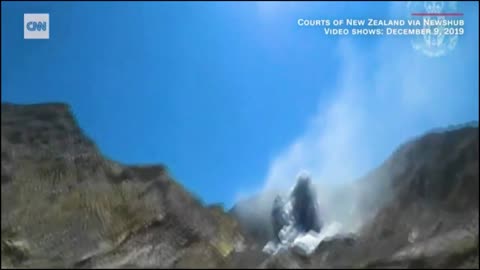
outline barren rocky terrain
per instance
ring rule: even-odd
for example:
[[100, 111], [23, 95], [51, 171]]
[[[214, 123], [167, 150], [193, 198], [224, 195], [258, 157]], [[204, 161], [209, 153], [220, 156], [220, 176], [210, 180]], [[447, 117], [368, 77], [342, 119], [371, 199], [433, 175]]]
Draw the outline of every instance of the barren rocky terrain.
[[[260, 250], [270, 236], [271, 229], [268, 216], [249, 224], [236, 210], [244, 204], [255, 205], [255, 199], [244, 201], [228, 212], [218, 206], [206, 206], [170, 177], [167, 167], [163, 165], [128, 166], [105, 158], [90, 139], [84, 135], [67, 105], [59, 103], [20, 105], [2, 103], [1, 114], [1, 242], [1, 268], [30, 268], [37, 267], [72, 268], [128, 267], [145, 268], [231, 268], [236, 267], [259, 268], [370, 268], [375, 267], [426, 268], [449, 267], [464, 268], [479, 267], [478, 256], [479, 201], [478, 128], [469, 126], [447, 131], [432, 132], [401, 145], [384, 163], [357, 182], [360, 192], [354, 214], [370, 213], [370, 217], [357, 234], [339, 235], [323, 241], [311, 256], [306, 258], [292, 252], [284, 252], [271, 257]], [[342, 196], [341, 190], [336, 196]]]
[[67, 105], [61, 104], [15, 105], [2, 103], [1, 131], [2, 155], [1, 213], [2, 241], [2, 267], [171, 267], [180, 266], [215, 267], [223, 263], [223, 258], [244, 240], [236, 228], [236, 222], [216, 207], [205, 207], [170, 177], [166, 168], [161, 165], [137, 166], [126, 166], [102, 157], [95, 144], [82, 133]]

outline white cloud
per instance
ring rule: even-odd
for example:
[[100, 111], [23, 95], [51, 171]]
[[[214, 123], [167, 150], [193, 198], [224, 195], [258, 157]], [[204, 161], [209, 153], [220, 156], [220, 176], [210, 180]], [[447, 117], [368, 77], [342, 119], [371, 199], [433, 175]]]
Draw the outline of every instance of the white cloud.
[[[351, 214], [357, 203], [355, 199], [359, 190], [350, 185], [348, 198], [337, 198], [334, 186], [358, 179], [379, 165], [402, 143], [432, 128], [469, 121], [475, 118], [478, 112], [478, 76], [474, 69], [478, 66], [478, 32], [471, 31], [459, 39], [456, 49], [444, 56], [435, 58], [428, 57], [415, 50], [408, 38], [380, 38], [375, 46], [367, 51], [357, 44], [352, 37], [340, 41], [336, 52], [341, 63], [335, 86], [326, 92], [335, 93], [330, 102], [320, 101], [319, 104], [324, 104], [311, 119], [307, 128], [272, 160], [262, 186], [261, 190], [286, 189], [292, 186], [299, 171], [306, 170], [310, 172], [318, 190], [325, 217], [330, 220], [341, 220], [346, 230], [355, 230], [364, 220], [364, 216]], [[392, 17], [397, 17], [405, 10], [397, 3], [393, 3], [390, 10]], [[478, 14], [473, 14], [476, 19], [478, 24]]]
[[358, 147], [357, 143], [365, 126], [365, 113], [362, 107], [362, 92], [365, 84], [363, 76], [364, 68], [359, 54], [352, 50], [352, 46], [345, 40], [339, 47], [339, 54], [343, 63], [343, 72], [338, 79], [337, 87], [333, 92], [338, 93], [328, 107], [318, 109], [318, 113], [313, 117], [306, 131], [300, 136], [272, 162], [266, 179], [265, 188], [269, 189], [273, 187], [286, 187], [291, 186], [298, 172], [303, 169], [309, 171], [315, 180], [334, 181], [340, 181], [351, 180], [359, 169], [357, 166], [359, 157], [354, 149]]
[[[478, 32], [462, 36], [456, 49], [446, 56], [434, 58], [428, 57], [414, 50], [408, 37], [370, 37], [378, 39], [377, 45], [368, 51], [362, 50], [360, 46], [356, 47], [355, 38], [348, 38], [340, 41], [337, 53], [340, 57], [340, 74], [333, 89], [327, 89], [331, 93], [337, 93], [325, 107], [320, 107], [305, 131], [272, 160], [264, 183], [264, 189], [275, 187], [288, 187], [294, 182], [296, 174], [301, 170], [309, 170], [318, 184], [324, 185], [353, 180], [361, 176], [385, 159], [397, 146], [406, 140], [428, 129], [461, 121], [467, 121], [477, 112], [472, 110], [471, 116], [463, 112], [470, 96], [477, 96], [478, 80], [466, 75], [464, 69], [478, 64], [478, 55], [476, 51], [468, 52], [472, 48], [478, 48]], [[392, 3], [390, 11], [391, 17], [398, 17], [407, 11], [404, 4]], [[378, 149], [385, 148], [385, 140], [389, 150], [380, 151], [385, 157], [378, 158]]]

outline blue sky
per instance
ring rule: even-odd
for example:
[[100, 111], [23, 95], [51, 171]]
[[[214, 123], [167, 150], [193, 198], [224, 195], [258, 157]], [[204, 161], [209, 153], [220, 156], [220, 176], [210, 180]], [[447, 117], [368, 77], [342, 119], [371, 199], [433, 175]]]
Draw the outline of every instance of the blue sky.
[[[407, 13], [405, 3], [307, 2], [116, 2], [2, 2], [2, 101], [29, 103], [56, 101], [69, 103], [81, 126], [106, 156], [126, 164], [165, 163], [175, 178], [207, 203], [221, 202], [229, 206], [240, 196], [273, 186], [290, 183], [299, 170], [308, 169], [317, 181], [328, 184], [352, 180], [379, 164], [402, 142], [431, 128], [478, 119], [478, 3], [460, 3], [459, 8], [465, 15], [465, 35], [459, 38], [456, 48], [445, 56], [432, 58], [413, 50], [410, 37], [343, 37], [325, 36], [320, 28], [297, 26], [298, 18], [404, 18]], [[23, 40], [23, 13], [50, 13], [50, 40]]]

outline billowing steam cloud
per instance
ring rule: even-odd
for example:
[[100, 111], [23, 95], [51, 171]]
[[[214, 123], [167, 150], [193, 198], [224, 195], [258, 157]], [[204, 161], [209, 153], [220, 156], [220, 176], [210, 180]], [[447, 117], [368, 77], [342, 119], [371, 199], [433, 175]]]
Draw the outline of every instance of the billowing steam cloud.
[[[340, 75], [336, 81], [337, 87], [329, 92], [336, 94], [329, 103], [322, 102], [317, 114], [312, 118], [308, 128], [271, 162], [264, 184], [263, 191], [278, 190], [284, 191], [293, 186], [297, 173], [304, 169], [309, 171], [317, 188], [322, 213], [329, 223], [340, 219], [345, 230], [354, 231], [363, 223], [362, 214], [356, 213], [360, 191], [354, 181], [381, 164], [401, 143], [432, 128], [472, 120], [478, 111], [478, 76], [474, 75], [478, 73], [478, 29], [469, 29], [469, 33], [461, 37], [455, 50], [448, 55], [434, 59], [425, 56], [416, 52], [407, 38], [378, 38], [378, 44], [367, 51], [356, 45], [354, 38], [342, 40], [336, 52], [342, 64]], [[405, 11], [404, 3], [392, 3], [391, 17], [398, 17], [400, 11]], [[273, 195], [265, 197], [257, 209], [268, 211], [273, 200]], [[478, 26], [478, 13], [470, 25], [474, 28]], [[269, 216], [268, 212], [259, 216]]]

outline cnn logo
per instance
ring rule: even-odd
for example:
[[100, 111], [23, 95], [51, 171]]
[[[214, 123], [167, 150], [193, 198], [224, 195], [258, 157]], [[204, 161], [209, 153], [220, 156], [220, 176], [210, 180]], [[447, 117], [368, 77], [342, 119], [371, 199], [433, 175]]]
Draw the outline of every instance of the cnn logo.
[[49, 39], [49, 14], [24, 14], [24, 39]]

